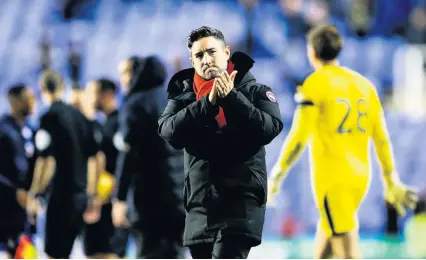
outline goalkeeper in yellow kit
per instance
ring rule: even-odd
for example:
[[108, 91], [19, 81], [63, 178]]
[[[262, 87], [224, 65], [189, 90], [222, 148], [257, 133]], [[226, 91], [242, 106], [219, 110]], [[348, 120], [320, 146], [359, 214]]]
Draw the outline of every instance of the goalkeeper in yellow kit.
[[405, 207], [414, 208], [417, 198], [416, 192], [409, 189], [401, 183], [395, 170], [393, 155], [382, 107], [374, 86], [366, 78], [347, 68], [339, 66], [337, 58], [342, 48], [343, 40], [337, 29], [329, 24], [315, 27], [308, 35], [308, 58], [315, 71], [308, 77], [295, 96], [298, 105], [290, 132], [285, 141], [278, 161], [272, 171], [269, 182], [268, 203], [272, 202], [273, 196], [277, 194], [281, 182], [290, 168], [302, 152], [305, 145], [309, 144], [313, 193], [320, 217], [317, 230], [315, 258], [326, 258], [332, 255], [339, 258], [359, 258], [357, 211], [368, 189], [370, 178], [371, 166], [369, 152], [369, 142], [372, 138], [382, 168], [385, 191], [385, 199], [403, 215]]

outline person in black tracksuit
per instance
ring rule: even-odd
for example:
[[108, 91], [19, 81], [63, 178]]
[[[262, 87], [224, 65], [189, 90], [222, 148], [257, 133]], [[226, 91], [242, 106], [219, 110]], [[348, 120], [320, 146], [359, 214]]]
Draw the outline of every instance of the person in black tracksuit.
[[113, 205], [113, 221], [116, 226], [125, 226], [126, 198], [131, 185], [133, 189], [133, 204], [136, 215], [135, 219], [131, 221], [131, 231], [136, 239], [138, 258], [182, 258], [181, 242], [184, 223], [184, 217], [183, 204], [181, 192], [183, 185], [183, 168], [176, 164], [176, 157], [181, 158], [181, 152], [173, 149], [157, 134], [158, 125], [157, 121], [167, 103], [167, 96], [163, 88], [166, 77], [166, 71], [164, 66], [157, 57], [150, 56], [143, 58], [133, 57], [120, 65], [121, 81], [126, 93], [125, 100], [119, 114], [119, 136], [115, 143], [120, 153], [118, 157], [116, 172], [117, 184], [116, 200]]
[[63, 102], [62, 98], [65, 90], [65, 86], [62, 77], [54, 71], [48, 70], [41, 75], [41, 88], [43, 97], [50, 105], [48, 111], [40, 117], [40, 127], [35, 136], [35, 142], [38, 153], [33, 179], [27, 203], [27, 210], [30, 215], [35, 213], [32, 206], [39, 195], [44, 193], [48, 186], [45, 232], [45, 252], [51, 258], [69, 258], [75, 239], [84, 227], [84, 215], [94, 215], [95, 211], [94, 201], [96, 189], [96, 181], [91, 182], [88, 180], [96, 180], [94, 167], [87, 168], [97, 159], [95, 157], [99, 147], [91, 122], [79, 111], [70, 105]]
[[11, 108], [11, 113], [0, 117], [0, 214], [0, 242], [5, 248], [7, 258], [13, 258], [19, 243], [20, 236], [25, 230], [26, 217], [25, 206], [27, 184], [27, 178], [30, 168], [25, 149], [25, 140], [21, 132], [25, 125], [27, 117], [34, 112], [34, 103], [35, 99], [31, 90], [24, 85], [14, 85], [8, 91], [8, 98]]
[[255, 62], [244, 53], [237, 52], [230, 56], [230, 48], [226, 46], [223, 34], [219, 30], [209, 27], [202, 27], [191, 32], [188, 42], [193, 68], [183, 70], [173, 75], [168, 87], [169, 99], [167, 107], [159, 120], [159, 134], [175, 148], [185, 149], [185, 177], [184, 205], [187, 213], [184, 235], [184, 245], [189, 247], [193, 258], [247, 258], [251, 247], [260, 245], [264, 220], [267, 189], [267, 175], [264, 146], [272, 141], [281, 131], [283, 126], [277, 101], [270, 88], [257, 82], [250, 70]]
[[[110, 80], [103, 78], [92, 82], [93, 84], [89, 85], [87, 95], [90, 103], [91, 109], [101, 111], [106, 117], [105, 122], [101, 125], [96, 124], [102, 134], [102, 140], [100, 143], [100, 150], [103, 154], [105, 159], [105, 171], [113, 175], [115, 174], [118, 151], [114, 144], [114, 139], [117, 135], [119, 126], [116, 99], [117, 88], [115, 83]], [[102, 206], [101, 217], [99, 221], [93, 224], [86, 225], [84, 236], [84, 250], [87, 257], [94, 258], [121, 258], [125, 257], [128, 240], [128, 230], [114, 227], [112, 221], [112, 203], [109, 201]]]

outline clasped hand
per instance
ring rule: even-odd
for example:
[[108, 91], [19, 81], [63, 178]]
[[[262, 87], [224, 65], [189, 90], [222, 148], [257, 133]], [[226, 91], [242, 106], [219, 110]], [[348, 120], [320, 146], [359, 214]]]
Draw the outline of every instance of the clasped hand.
[[209, 95], [209, 100], [213, 105], [214, 103], [215, 105], [217, 96], [221, 98], [225, 97], [231, 92], [234, 87], [234, 82], [237, 71], [233, 71], [230, 76], [227, 71], [224, 71], [217, 77], [214, 80], [213, 86], [211, 91]]

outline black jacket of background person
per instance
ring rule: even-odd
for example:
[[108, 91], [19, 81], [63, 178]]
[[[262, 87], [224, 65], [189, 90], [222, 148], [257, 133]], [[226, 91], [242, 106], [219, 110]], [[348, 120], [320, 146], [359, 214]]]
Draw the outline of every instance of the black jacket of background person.
[[[176, 151], [157, 134], [158, 124], [158, 119], [167, 104], [167, 95], [163, 87], [166, 77], [166, 69], [159, 59], [152, 56], [139, 59], [134, 69], [134, 73], [131, 80], [131, 88], [119, 113], [119, 129], [122, 141], [114, 140], [120, 151], [117, 162], [116, 176], [118, 183], [117, 198], [122, 201], [126, 200], [130, 186], [133, 187], [134, 206], [137, 214], [136, 224], [141, 228], [159, 228], [157, 223], [161, 222], [163, 227], [170, 225], [184, 227], [184, 215], [182, 198], [183, 180], [183, 162], [175, 159], [181, 157], [181, 151]], [[178, 219], [182, 220], [180, 225], [174, 224]], [[178, 188], [179, 178], [182, 184]]]
[[24, 138], [21, 133], [22, 128], [11, 115], [5, 115], [0, 120], [0, 204], [0, 228], [9, 228], [12, 230], [23, 230], [26, 217], [25, 211], [18, 203], [16, 193], [18, 189], [26, 189], [26, 180], [29, 167], [24, 145]]
[[87, 167], [89, 157], [96, 155], [99, 149], [99, 145], [96, 139], [92, 123], [79, 111], [70, 105], [60, 101], [53, 102], [48, 111], [40, 117], [40, 128], [37, 132], [35, 139], [36, 146], [38, 150], [38, 156], [46, 158], [52, 155], [55, 159], [56, 163], [55, 171], [50, 184], [50, 188], [48, 194], [49, 205], [52, 209], [69, 210], [72, 212], [80, 212], [84, 211], [87, 205]]
[[106, 171], [111, 174], [115, 174], [116, 168], [116, 163], [118, 154], [118, 150], [114, 145], [114, 137], [116, 137], [119, 129], [118, 115], [118, 111], [114, 109], [114, 111], [107, 115], [105, 123], [101, 126], [102, 130], [102, 139], [100, 147], [101, 151], [104, 152], [106, 161], [105, 168]]
[[208, 101], [208, 95], [197, 101], [193, 88], [194, 69], [185, 69], [174, 75], [170, 81], [168, 89], [169, 95], [168, 105], [159, 121], [159, 131], [162, 137], [176, 148], [185, 148], [185, 176], [184, 205], [187, 212], [184, 236], [184, 245], [213, 242], [219, 228], [222, 236], [233, 235], [244, 235], [253, 246], [260, 244], [264, 221], [267, 185], [267, 175], [264, 146], [272, 141], [282, 130], [279, 107], [270, 89], [263, 85], [257, 83], [254, 77], [249, 71], [255, 62], [244, 53], [236, 52], [231, 58], [237, 73], [233, 90], [224, 98], [217, 101], [224, 111], [227, 124], [219, 133], [215, 117], [219, 109]]

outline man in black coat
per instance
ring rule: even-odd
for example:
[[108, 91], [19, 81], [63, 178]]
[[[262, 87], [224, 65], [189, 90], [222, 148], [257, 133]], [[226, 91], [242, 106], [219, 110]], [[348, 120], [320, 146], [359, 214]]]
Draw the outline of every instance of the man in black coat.
[[257, 82], [249, 71], [255, 62], [244, 53], [237, 52], [231, 56], [223, 35], [219, 30], [208, 27], [202, 27], [191, 32], [188, 42], [193, 68], [183, 70], [173, 75], [168, 87], [169, 99], [167, 107], [159, 120], [159, 134], [175, 148], [185, 149], [185, 177], [184, 204], [187, 213], [184, 235], [184, 245], [189, 247], [193, 258], [247, 258], [251, 247], [260, 245], [265, 213], [267, 175], [264, 146], [272, 141], [281, 131], [283, 126], [277, 101], [270, 88]]
[[[119, 113], [119, 134], [112, 139], [119, 152], [116, 168], [117, 192], [112, 212], [114, 226], [125, 227], [127, 223], [131, 225], [131, 231], [136, 238], [137, 252], [137, 258], [182, 258], [181, 242], [184, 223], [184, 215], [182, 195], [182, 185], [179, 192], [175, 191], [179, 184], [178, 179], [183, 179], [183, 169], [177, 170], [180, 165], [175, 165], [176, 157], [180, 158], [180, 150], [178, 153], [157, 134], [158, 120], [167, 103], [167, 96], [163, 88], [166, 77], [166, 71], [164, 66], [156, 56], [150, 56], [143, 58], [133, 57], [123, 62], [120, 67], [121, 84], [126, 94], [124, 103]], [[128, 223], [126, 218], [127, 206], [126, 201], [129, 188], [133, 186], [133, 202], [136, 218]]]

